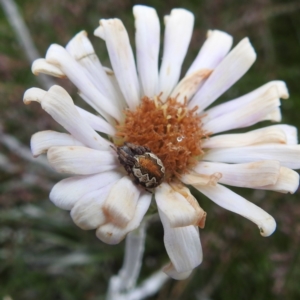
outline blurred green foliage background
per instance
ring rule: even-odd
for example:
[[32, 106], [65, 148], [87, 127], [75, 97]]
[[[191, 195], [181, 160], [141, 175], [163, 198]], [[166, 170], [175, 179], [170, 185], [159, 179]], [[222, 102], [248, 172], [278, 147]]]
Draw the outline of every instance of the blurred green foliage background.
[[[116, 246], [109, 246], [96, 239], [94, 232], [82, 231], [73, 224], [68, 213], [55, 207], [48, 199], [49, 190], [61, 177], [41, 163], [32, 162], [21, 145], [28, 147], [31, 135], [37, 131], [51, 129], [61, 129], [36, 103], [26, 107], [22, 101], [23, 93], [27, 88], [40, 85], [30, 70], [30, 65], [2, 9], [0, 11], [0, 300], [17, 299], [65, 299], [104, 299], [109, 278], [119, 270], [123, 261], [124, 242]], [[290, 99], [282, 102], [283, 122], [300, 127], [300, 1], [268, 0], [241, 1], [235, 0], [168, 0], [164, 1], [102, 0], [54, 0], [50, 1], [18, 0], [17, 4], [39, 52], [43, 57], [50, 43], [66, 44], [77, 32], [83, 29], [87, 31], [103, 64], [109, 66], [108, 56], [103, 42], [92, 35], [100, 18], [116, 17], [122, 19], [134, 44], [134, 21], [132, 15], [132, 6], [139, 3], [155, 7], [161, 19], [175, 7], [181, 7], [191, 10], [196, 16], [195, 28], [189, 51], [185, 61], [183, 71], [190, 65], [204, 40], [207, 29], [218, 29], [226, 31], [234, 36], [235, 44], [245, 36], [249, 37], [258, 54], [257, 61], [247, 74], [217, 102], [228, 100], [248, 92], [271, 80], [280, 79], [286, 82], [290, 91]], [[206, 228], [200, 231], [205, 261], [197, 268], [190, 278], [184, 281], [168, 281], [161, 291], [150, 299], [256, 299], [300, 299], [300, 208], [299, 191], [292, 195], [285, 195], [271, 192], [234, 189], [267, 211], [277, 220], [277, 230], [270, 238], [261, 237], [257, 228], [251, 222], [220, 208], [201, 195], [196, 195], [201, 205], [208, 213]], [[168, 259], [163, 244], [163, 232], [160, 222], [150, 225], [148, 232], [141, 280], [158, 270]], [[82, 105], [74, 87], [68, 80], [54, 80], [69, 91], [77, 103]]]

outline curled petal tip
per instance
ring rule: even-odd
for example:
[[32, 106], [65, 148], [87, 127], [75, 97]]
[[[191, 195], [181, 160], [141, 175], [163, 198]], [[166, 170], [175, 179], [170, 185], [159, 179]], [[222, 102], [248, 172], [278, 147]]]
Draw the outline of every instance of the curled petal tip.
[[102, 27], [100, 22], [102, 21], [100, 19], [99, 24], [100, 24], [99, 27], [97, 27], [94, 31], [94, 35], [104, 40], [105, 40], [105, 35], [103, 27]]
[[65, 49], [65, 48], [60, 45], [56, 44], [51, 44], [47, 51], [46, 56], [46, 62], [53, 65], [57, 66], [61, 66], [60, 65], [58, 58], [59, 56], [63, 55], [66, 50]]
[[32, 73], [37, 76], [41, 73], [49, 75], [60, 78], [65, 78], [66, 76], [58, 67], [46, 61], [46, 59], [40, 58], [34, 61], [31, 68]]
[[33, 101], [35, 101], [41, 103], [41, 101], [44, 96], [47, 92], [39, 88], [31, 88], [27, 90], [26, 90], [24, 94], [23, 99], [24, 104], [28, 105], [29, 104]]
[[265, 220], [263, 225], [261, 226], [259, 226], [260, 234], [265, 237], [267, 237], [269, 236], [275, 231], [276, 227], [276, 222], [274, 218], [270, 216], [269, 217], [269, 218]]
[[183, 272], [179, 272], [175, 269], [174, 265], [170, 262], [170, 263], [164, 266], [162, 270], [163, 270], [163, 272], [172, 278], [176, 280], [183, 280], [188, 278], [191, 274], [193, 270], [193, 269]]

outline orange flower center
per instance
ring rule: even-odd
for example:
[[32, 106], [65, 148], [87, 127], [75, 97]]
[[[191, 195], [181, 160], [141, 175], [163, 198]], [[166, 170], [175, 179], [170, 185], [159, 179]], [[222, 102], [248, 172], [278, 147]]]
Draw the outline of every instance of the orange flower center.
[[203, 153], [201, 145], [203, 139], [209, 135], [203, 131], [201, 117], [196, 113], [197, 107], [189, 111], [186, 103], [180, 103], [174, 98], [168, 98], [166, 102], [162, 102], [158, 96], [151, 99], [145, 96], [135, 111], [126, 110], [124, 123], [116, 126], [117, 130], [115, 144], [121, 146], [125, 142], [129, 142], [137, 145], [146, 146], [163, 161], [166, 171], [166, 178], [169, 179], [184, 173], [197, 162]]

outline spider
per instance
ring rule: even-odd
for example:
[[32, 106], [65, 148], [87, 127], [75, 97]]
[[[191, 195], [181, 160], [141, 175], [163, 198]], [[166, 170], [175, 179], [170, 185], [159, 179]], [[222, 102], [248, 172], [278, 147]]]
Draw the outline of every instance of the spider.
[[134, 178], [136, 183], [144, 187], [146, 190], [154, 188], [161, 184], [165, 176], [165, 168], [162, 162], [148, 147], [136, 145], [131, 143], [125, 142], [123, 146], [112, 148], [118, 153], [118, 158], [120, 162], [129, 175], [132, 175]]

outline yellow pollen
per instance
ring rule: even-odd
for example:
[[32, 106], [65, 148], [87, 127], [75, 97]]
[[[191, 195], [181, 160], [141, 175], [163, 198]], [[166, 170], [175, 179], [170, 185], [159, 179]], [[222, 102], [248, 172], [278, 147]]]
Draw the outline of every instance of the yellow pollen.
[[171, 125], [172, 124], [167, 124], [167, 133], [170, 133]]
[[166, 103], [165, 105], [161, 106], [161, 108], [163, 111], [164, 116], [167, 117], [167, 109], [168, 107]]
[[155, 106], [157, 109], [159, 106], [158, 101], [158, 97], [156, 96], [154, 96], [153, 99]]
[[124, 110], [125, 118], [124, 123], [117, 125], [117, 137], [114, 142], [118, 145], [123, 145], [124, 142], [129, 142], [137, 145], [149, 147], [153, 153], [157, 155], [162, 161], [165, 167], [167, 180], [184, 173], [196, 163], [204, 153], [201, 147], [202, 140], [208, 136], [202, 128], [202, 123], [201, 118], [196, 112], [198, 108], [188, 109], [187, 102], [181, 103], [174, 98], [169, 98], [163, 103], [158, 95], [152, 99], [145, 97], [141, 100], [141, 104], [134, 111]]

